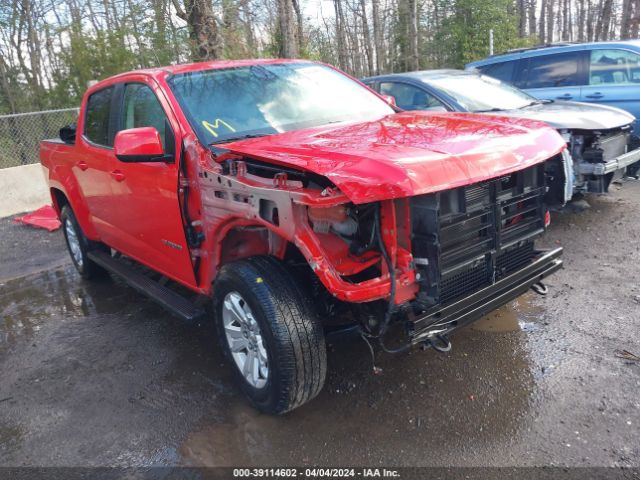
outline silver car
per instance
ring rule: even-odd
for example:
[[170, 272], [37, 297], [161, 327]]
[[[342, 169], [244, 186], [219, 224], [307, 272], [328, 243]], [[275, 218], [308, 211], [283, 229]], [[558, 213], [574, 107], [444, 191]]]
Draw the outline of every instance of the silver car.
[[545, 122], [556, 128], [567, 142], [568, 148], [558, 164], [549, 166], [549, 174], [552, 178], [550, 197], [560, 203], [565, 203], [578, 193], [603, 193], [607, 191], [611, 182], [624, 176], [636, 176], [640, 165], [640, 139], [631, 132], [635, 117], [624, 110], [608, 106], [555, 100], [539, 100], [512, 86], [476, 72], [447, 69], [404, 73], [365, 78], [363, 82], [382, 94], [394, 97], [397, 106], [405, 110], [450, 111], [482, 113], [531, 119]]

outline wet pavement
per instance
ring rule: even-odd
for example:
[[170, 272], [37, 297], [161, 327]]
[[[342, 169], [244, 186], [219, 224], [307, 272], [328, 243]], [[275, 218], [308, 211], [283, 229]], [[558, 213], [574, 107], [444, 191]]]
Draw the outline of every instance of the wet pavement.
[[606, 197], [589, 198], [591, 209], [553, 214], [554, 224], [541, 243], [565, 246], [565, 269], [549, 279], [550, 294], [545, 298], [530, 293], [452, 336], [453, 348], [448, 354], [417, 351], [399, 356], [378, 355], [381, 375], [373, 375], [367, 348], [358, 338], [333, 338], [329, 340], [328, 377], [324, 390], [314, 401], [283, 417], [270, 417], [255, 412], [240, 395], [222, 358], [211, 323], [189, 324], [174, 318], [115, 279], [84, 283], [69, 264], [60, 232], [50, 234], [0, 221], [0, 466], [290, 465], [517, 466], [525, 465], [640, 466], [640, 363], [618, 357], [620, 349], [640, 355], [640, 242], [640, 182], [629, 182]]

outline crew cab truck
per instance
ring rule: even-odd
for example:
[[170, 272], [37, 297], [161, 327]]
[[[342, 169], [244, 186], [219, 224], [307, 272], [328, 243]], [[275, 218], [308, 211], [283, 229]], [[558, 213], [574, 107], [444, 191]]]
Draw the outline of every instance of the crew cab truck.
[[320, 392], [326, 373], [324, 327], [340, 315], [369, 342], [376, 341], [389, 352], [423, 345], [446, 351], [450, 333], [532, 288], [544, 294], [542, 279], [562, 267], [561, 247], [548, 251], [536, 249], [533, 242], [550, 223], [545, 203], [545, 162], [562, 154], [566, 144], [555, 130], [535, 121], [460, 113], [402, 112], [363, 84], [327, 65], [299, 60], [247, 60], [181, 65], [116, 75], [89, 88], [84, 97], [77, 125], [62, 129], [60, 139], [41, 142], [41, 160], [74, 265], [86, 279], [109, 270], [183, 318], [191, 319], [211, 312], [218, 329], [221, 345], [247, 397], [261, 411], [280, 414], [302, 405]]

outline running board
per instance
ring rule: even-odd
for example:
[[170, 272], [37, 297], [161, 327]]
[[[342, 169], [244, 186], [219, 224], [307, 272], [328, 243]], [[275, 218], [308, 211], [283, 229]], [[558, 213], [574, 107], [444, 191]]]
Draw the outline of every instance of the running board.
[[103, 251], [95, 250], [87, 253], [90, 260], [112, 273], [120, 277], [133, 288], [139, 292], [146, 295], [172, 313], [185, 320], [193, 321], [206, 313], [203, 308], [195, 304], [179, 294], [137, 271], [125, 262], [117, 258], [112, 257], [109, 253]]

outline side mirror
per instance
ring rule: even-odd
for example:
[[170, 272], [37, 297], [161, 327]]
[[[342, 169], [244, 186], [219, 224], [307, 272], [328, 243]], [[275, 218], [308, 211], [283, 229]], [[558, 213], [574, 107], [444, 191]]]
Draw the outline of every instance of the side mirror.
[[63, 127], [59, 130], [59, 137], [64, 143], [71, 144], [75, 144], [76, 136], [76, 124], [72, 123]]
[[114, 149], [116, 157], [123, 162], [169, 162], [173, 161], [173, 155], [165, 155], [160, 135], [154, 127], [139, 127], [120, 131], [116, 134], [114, 142]]
[[397, 106], [396, 100], [394, 96], [390, 95], [382, 95], [382, 97], [390, 106], [395, 107]]

